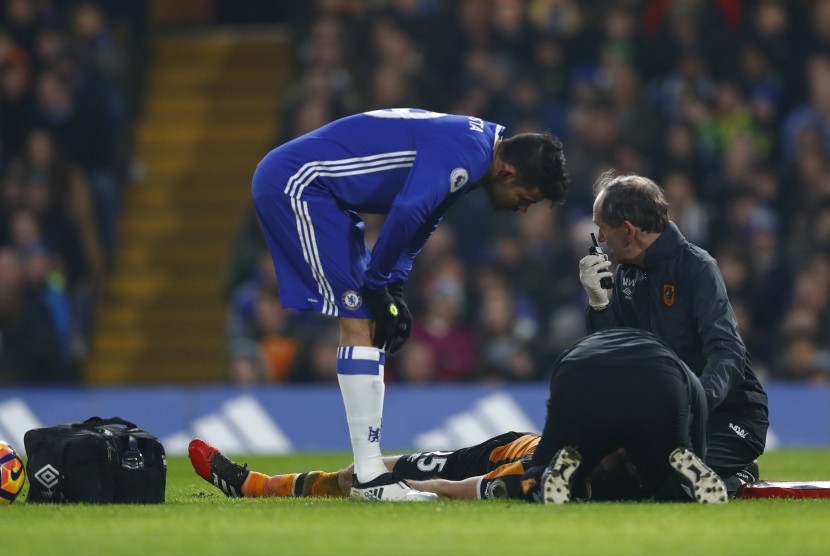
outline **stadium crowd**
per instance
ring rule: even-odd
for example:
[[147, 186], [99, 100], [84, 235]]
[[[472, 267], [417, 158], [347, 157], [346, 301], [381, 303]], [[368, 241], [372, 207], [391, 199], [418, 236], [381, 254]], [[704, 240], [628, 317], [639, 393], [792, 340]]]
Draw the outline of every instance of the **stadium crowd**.
[[120, 194], [129, 161], [129, 126], [137, 96], [132, 81], [136, 70], [129, 62], [129, 34], [141, 20], [129, 17], [135, 6], [116, 8], [111, 15], [102, 8], [103, 4], [90, 1], [49, 2], [36, 0], [8, 0], [0, 11], [0, 383], [66, 383], [80, 380], [93, 323], [93, 310], [97, 295], [117, 253]]
[[[673, 219], [689, 239], [717, 257], [745, 340], [763, 378], [820, 382], [830, 379], [830, 23], [830, 0], [317, 0], [313, 2], [265, 3], [291, 22], [297, 77], [280, 101], [273, 147], [344, 115], [371, 109], [406, 106], [473, 115], [508, 126], [508, 132], [548, 129], [563, 139], [572, 180], [571, 196], [563, 207], [534, 206], [524, 215], [492, 215], [484, 195], [473, 194], [447, 215], [418, 258], [405, 292], [416, 321], [412, 337], [398, 356], [388, 359], [388, 380], [401, 382], [537, 380], [564, 347], [585, 333], [585, 296], [577, 278], [577, 263], [590, 246], [592, 183], [607, 168], [650, 176], [666, 189]], [[0, 11], [0, 383], [79, 381], [92, 330], [94, 302], [117, 254], [120, 195], [130, 164], [130, 129], [142, 94], [137, 82], [145, 0], [122, 2], [79, 0], [7, 0]], [[322, 318], [280, 309], [276, 280], [253, 214], [242, 225], [228, 273], [230, 378], [237, 381], [305, 382], [334, 381], [337, 329]], [[366, 214], [367, 239], [371, 245], [383, 219]], [[220, 10], [242, 10], [243, 3], [215, 1]]]
[[[563, 207], [534, 206], [524, 215], [492, 216], [483, 194], [450, 211], [416, 262], [405, 292], [416, 320], [412, 337], [399, 355], [387, 360], [388, 380], [402, 382], [535, 380], [541, 378], [564, 347], [585, 333], [585, 298], [577, 277], [577, 263], [590, 246], [592, 185], [598, 174], [610, 168], [647, 175], [663, 186], [670, 200], [671, 217], [689, 240], [705, 248], [718, 260], [746, 342], [762, 378], [824, 382], [830, 379], [830, 172], [830, 0], [619, 0], [611, 2], [578, 2], [574, 0], [387, 0], [321, 0], [296, 14], [303, 23], [294, 29], [297, 79], [281, 100], [276, 145], [353, 112], [398, 106], [474, 115], [506, 125], [509, 132], [548, 129], [563, 139], [572, 180], [571, 196]], [[253, 216], [244, 223], [229, 277], [231, 380], [334, 381], [337, 332], [321, 319], [279, 309], [277, 283]], [[383, 221], [366, 214], [367, 241], [371, 244]]]

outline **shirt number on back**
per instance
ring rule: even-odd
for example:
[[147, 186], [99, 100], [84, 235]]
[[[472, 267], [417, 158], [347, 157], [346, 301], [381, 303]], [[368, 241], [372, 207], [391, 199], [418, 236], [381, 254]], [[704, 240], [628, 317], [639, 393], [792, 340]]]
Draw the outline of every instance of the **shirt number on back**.
[[405, 108], [395, 108], [393, 109], [387, 109], [365, 112], [366, 115], [382, 118], [399, 119], [431, 119], [446, 116], [446, 114], [419, 109]]
[[451, 452], [432, 452], [423, 454], [419, 457], [416, 463], [418, 469], [423, 472], [436, 472], [440, 473], [443, 469], [447, 462], [447, 456], [451, 454]]

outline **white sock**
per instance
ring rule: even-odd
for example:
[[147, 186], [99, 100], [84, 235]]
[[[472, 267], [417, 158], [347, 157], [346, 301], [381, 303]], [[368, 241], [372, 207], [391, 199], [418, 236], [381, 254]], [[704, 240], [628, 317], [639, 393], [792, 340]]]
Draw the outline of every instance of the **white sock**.
[[380, 444], [383, 404], [385, 387], [383, 381], [385, 354], [375, 347], [345, 346], [338, 348], [337, 369], [338, 380], [345, 407], [354, 458], [355, 472], [360, 483], [367, 483], [387, 471], [383, 462]]

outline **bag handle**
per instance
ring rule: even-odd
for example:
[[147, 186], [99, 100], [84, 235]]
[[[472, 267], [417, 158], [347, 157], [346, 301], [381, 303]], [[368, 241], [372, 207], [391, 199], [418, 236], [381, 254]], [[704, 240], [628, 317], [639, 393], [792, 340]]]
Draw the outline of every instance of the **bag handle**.
[[94, 416], [81, 423], [72, 424], [72, 428], [86, 429], [90, 430], [101, 426], [110, 425], [122, 425], [127, 428], [138, 429], [137, 425], [120, 417], [113, 417], [106, 419]]

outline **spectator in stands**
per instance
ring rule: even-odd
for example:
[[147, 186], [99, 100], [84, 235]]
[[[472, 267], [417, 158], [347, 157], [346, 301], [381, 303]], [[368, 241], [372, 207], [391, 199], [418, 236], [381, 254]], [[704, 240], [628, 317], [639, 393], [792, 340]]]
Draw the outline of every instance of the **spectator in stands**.
[[291, 381], [303, 383], [311, 382], [320, 383], [337, 383], [337, 348], [339, 344], [339, 333], [337, 327], [327, 323], [320, 322], [313, 336], [305, 338], [290, 377]]
[[796, 380], [820, 384], [826, 384], [830, 379], [830, 352], [825, 349], [820, 349], [813, 337], [799, 333], [793, 333], [784, 338], [779, 366], [778, 378], [786, 380]]
[[[0, 249], [6, 274], [1, 312], [3, 344], [0, 367], [7, 382], [78, 381], [92, 331], [94, 306], [107, 266], [114, 262], [120, 191], [120, 178], [127, 156], [124, 150], [124, 81], [136, 70], [126, 64], [123, 41], [129, 34], [117, 36], [100, 3], [88, 1], [55, 4], [25, 0], [10, 0], [0, 14], [0, 232]], [[122, 15], [126, 11], [114, 6], [111, 13]]]
[[[107, 112], [106, 99], [101, 98], [102, 92], [91, 88], [85, 92], [86, 99], [71, 87], [70, 78], [80, 78], [80, 75], [63, 76], [55, 70], [47, 70], [41, 76], [38, 83], [38, 108], [42, 116], [42, 123], [54, 137], [58, 145], [77, 161], [86, 174], [90, 182], [99, 226], [99, 234], [104, 243], [110, 264], [113, 259], [117, 245], [117, 222], [120, 212], [120, 186], [116, 179], [115, 157], [114, 150], [116, 144], [115, 131], [119, 123]], [[74, 72], [76, 67], [71, 63]]]
[[428, 344], [413, 337], [408, 343], [407, 349], [402, 351], [401, 356], [393, 362], [393, 372], [396, 379], [409, 384], [426, 384], [442, 380], [434, 372], [437, 362], [443, 355], [438, 353]]
[[230, 349], [227, 373], [229, 382], [236, 385], [247, 386], [262, 384], [266, 383], [268, 373], [260, 346], [254, 341], [245, 338], [241, 338], [231, 343]]
[[27, 285], [23, 266], [17, 254], [10, 248], [0, 248], [0, 336], [3, 340], [0, 350], [0, 382], [8, 384], [20, 382], [43, 383], [67, 380], [61, 360], [60, 343], [55, 333], [55, 327], [51, 319], [47, 308], [35, 297], [27, 295]]
[[2, 140], [5, 156], [11, 158], [19, 155], [23, 149], [26, 136], [35, 124], [37, 116], [35, 101], [31, 88], [33, 69], [30, 57], [23, 49], [16, 45], [9, 33], [0, 30], [0, 140]]
[[[28, 176], [48, 188], [48, 195], [32, 207], [40, 212], [50, 240], [66, 259], [71, 287], [79, 289], [88, 289], [93, 293], [100, 286], [105, 270], [104, 252], [98, 228], [90, 186], [82, 170], [66, 158], [55, 144], [52, 136], [44, 129], [35, 129], [28, 135], [23, 159]], [[84, 286], [80, 286], [83, 281], [90, 282]]]
[[478, 346], [480, 357], [479, 379], [489, 381], [514, 381], [538, 379], [536, 363], [530, 350], [531, 342], [537, 331], [537, 325], [530, 317], [519, 318], [515, 302], [503, 281], [497, 279], [487, 282], [480, 294], [479, 317], [481, 324], [479, 331]]
[[295, 361], [300, 347], [298, 341], [290, 331], [289, 322], [289, 312], [282, 309], [275, 291], [262, 289], [255, 300], [254, 319], [256, 330], [253, 335], [258, 340], [258, 344], [266, 363], [266, 379], [275, 382], [286, 382]]
[[[464, 269], [460, 260], [456, 258], [448, 258], [436, 265], [424, 283], [425, 290], [422, 294], [424, 301], [424, 310], [416, 317], [412, 333], [412, 339], [417, 341], [431, 351], [432, 367], [423, 371], [436, 380], [450, 382], [469, 380], [473, 374], [478, 353], [473, 331], [463, 320], [463, 313], [466, 297]], [[413, 370], [407, 370], [406, 375], [413, 376]]]
[[669, 204], [669, 218], [676, 223], [681, 232], [689, 241], [704, 248], [708, 247], [708, 240], [709, 226], [708, 217], [705, 207], [696, 199], [694, 188], [688, 176], [679, 172], [670, 174], [664, 178], [663, 182]]

